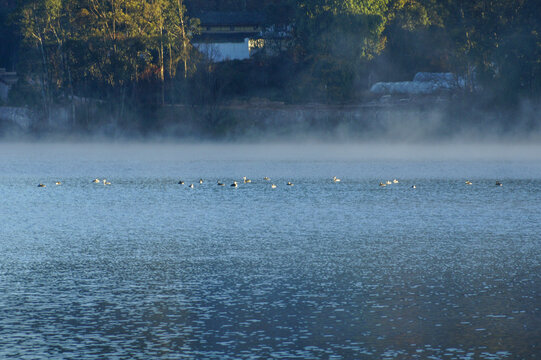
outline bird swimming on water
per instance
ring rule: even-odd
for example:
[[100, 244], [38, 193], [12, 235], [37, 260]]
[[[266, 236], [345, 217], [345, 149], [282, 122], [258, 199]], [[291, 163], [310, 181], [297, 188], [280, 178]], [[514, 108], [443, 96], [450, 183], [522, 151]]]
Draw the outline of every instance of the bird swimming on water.
[[340, 179], [335, 176], [333, 176], [333, 182], [339, 182], [342, 180]]
[[185, 182], [181, 180], [178, 182], [178, 184], [183, 185], [184, 185]]
[[391, 181], [387, 180], [386, 183], [387, 185], [391, 185], [393, 183]]
[[270, 181], [270, 178], [268, 177], [264, 177], [263, 180], [268, 181]]
[[394, 179], [393, 182], [395, 184], [396, 184], [400, 182], [396, 179]]
[[295, 185], [291, 182], [287, 182], [287, 183], [288, 186], [292, 186]]
[[203, 179], [199, 179], [199, 183], [202, 184], [203, 183]]
[[101, 181], [100, 180], [96, 178], [96, 179], [93, 180], [92, 183], [100, 183]]
[[380, 187], [384, 187], [387, 185], [385, 183], [381, 182], [379, 184]]
[[274, 184], [272, 184], [271, 187], [273, 189], [275, 189], [277, 186]]
[[238, 185], [236, 181], [235, 181], [229, 186], [234, 187], [236, 188]]
[[225, 186], [225, 184], [219, 181], [217, 181], [217, 185], [220, 186]]
[[40, 184], [39, 183], [37, 187], [41, 188], [45, 188], [47, 186], [41, 183]]
[[412, 189], [416, 189], [416, 185], [412, 185], [411, 187]]
[[503, 186], [503, 185], [500, 181], [496, 181], [496, 184], [494, 185], [499, 186]]
[[472, 185], [472, 182], [468, 180], [468, 181], [465, 182], [466, 185]]
[[54, 183], [56, 184], [54, 185], [58, 185], [56, 186], [63, 184], [59, 181], [58, 181]]
[[189, 187], [190, 188], [194, 188], [194, 184], [190, 184]]
[[251, 181], [249, 178], [248, 180], [246, 176], [244, 176], [243, 179], [244, 183], [251, 183]]

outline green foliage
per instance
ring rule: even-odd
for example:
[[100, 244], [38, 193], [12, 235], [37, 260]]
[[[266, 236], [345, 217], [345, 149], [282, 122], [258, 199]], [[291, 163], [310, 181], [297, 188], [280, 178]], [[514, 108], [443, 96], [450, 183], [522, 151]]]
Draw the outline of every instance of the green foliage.
[[[345, 0], [341, 1], [315, 0], [299, 1], [299, 13], [296, 20], [296, 28], [299, 44], [308, 55], [316, 56], [322, 53], [331, 56], [339, 49], [346, 47], [347, 57], [352, 61], [363, 59], [369, 60], [379, 53], [384, 47], [385, 39], [381, 36], [385, 27], [387, 6], [384, 0], [363, 1]], [[336, 56], [344, 56], [339, 52]], [[337, 41], [341, 45], [336, 45]]]
[[[482, 92], [493, 97], [495, 103], [514, 102], [523, 97], [541, 97], [541, 3], [537, 0], [298, 0], [79, 0], [25, 0], [20, 2], [16, 16], [10, 16], [20, 31], [22, 56], [17, 66], [22, 78], [28, 82], [46, 117], [53, 102], [72, 101], [75, 96], [114, 100], [118, 117], [125, 117], [127, 104], [189, 103], [214, 106], [234, 96], [249, 96], [257, 93], [280, 94], [285, 101], [317, 101], [340, 102], [354, 100], [375, 80], [408, 80], [417, 71], [450, 71], [466, 79], [465, 92]], [[287, 49], [280, 49], [280, 61], [258, 58], [251, 61], [214, 64], [203, 58], [192, 45], [192, 40], [199, 30], [199, 20], [188, 16], [188, 9], [195, 11], [263, 11], [268, 25], [290, 26], [292, 32]], [[1, 32], [8, 33], [8, 15], [0, 13]]]
[[7, 103], [9, 106], [22, 107], [39, 108], [40, 104], [36, 99], [40, 99], [40, 93], [33, 87], [28, 84], [23, 82], [20, 82], [12, 86], [8, 96]]
[[387, 22], [388, 0], [306, 0], [298, 3], [298, 10], [296, 21], [297, 56], [310, 64], [310, 76], [313, 87], [319, 93], [318, 98], [323, 98], [328, 101], [342, 101], [355, 95], [355, 85], [365, 65], [385, 49], [386, 38], [383, 33]]
[[28, 0], [19, 7], [19, 27], [24, 40], [24, 45], [33, 56], [23, 60], [34, 65], [26, 66], [34, 74], [39, 74], [44, 103], [50, 102], [56, 96], [71, 97], [76, 87], [79, 93], [85, 93], [91, 86], [104, 89], [99, 97], [122, 96], [126, 88], [135, 89], [140, 81], [157, 80], [163, 84], [168, 76], [169, 80], [176, 77], [179, 62], [183, 63], [183, 76], [187, 76], [193, 70], [191, 37], [197, 33], [198, 22], [188, 17], [182, 0], [148, 0], [144, 1], [126, 0]]

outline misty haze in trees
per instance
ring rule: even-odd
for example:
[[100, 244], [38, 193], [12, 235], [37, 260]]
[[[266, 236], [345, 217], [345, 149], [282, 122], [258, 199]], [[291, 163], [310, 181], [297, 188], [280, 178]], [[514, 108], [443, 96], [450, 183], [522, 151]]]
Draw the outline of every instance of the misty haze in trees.
[[128, 96], [134, 102], [165, 103], [166, 84], [177, 78], [179, 68], [183, 79], [193, 73], [191, 36], [197, 32], [198, 21], [187, 16], [184, 0], [162, 0], [144, 1], [118, 0], [102, 1], [96, 0], [78, 1], [40, 0], [27, 2], [17, 9], [18, 20], [22, 38], [22, 45], [29, 56], [21, 63], [22, 71], [35, 84], [40, 84], [42, 106], [47, 116], [50, 104], [59, 98], [74, 100], [74, 96], [96, 98], [100, 100], [113, 99], [122, 106], [115, 108], [121, 119]]
[[[442, 0], [229, 0], [225, 1], [193, 0], [36, 0], [12, 1], [4, 0], [0, 2], [1, 67], [17, 70], [20, 80], [9, 100], [13, 105], [27, 105], [39, 108], [46, 126], [52, 107], [58, 104], [68, 107], [74, 126], [86, 128], [94, 121], [96, 104], [111, 113], [120, 126], [135, 121], [128, 112], [139, 108], [145, 116], [165, 105], [181, 105], [215, 107], [225, 101], [255, 96], [288, 103], [318, 102], [323, 103], [359, 103], [369, 98], [368, 90], [374, 82], [410, 80], [417, 71], [451, 72], [464, 79], [463, 98], [474, 98], [483, 106], [511, 109], [525, 100], [539, 102], [541, 93], [541, 3], [536, 0]], [[200, 31], [199, 20], [194, 15], [206, 11], [258, 11], [265, 15], [266, 28], [288, 28], [289, 36], [285, 46], [271, 56], [257, 55], [249, 60], [215, 63], [192, 46]], [[133, 126], [155, 126], [148, 119]]]

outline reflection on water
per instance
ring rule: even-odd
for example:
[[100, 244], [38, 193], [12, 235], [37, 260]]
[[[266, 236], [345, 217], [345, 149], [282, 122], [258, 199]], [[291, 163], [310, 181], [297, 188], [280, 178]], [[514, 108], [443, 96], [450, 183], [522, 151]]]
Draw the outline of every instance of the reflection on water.
[[[474, 359], [539, 358], [541, 332], [541, 236], [538, 229], [541, 216], [541, 167], [538, 162], [326, 161], [238, 161], [153, 159], [87, 159], [63, 155], [62, 161], [1, 156], [0, 205], [0, 358], [27, 359], [72, 358], [82, 359], [215, 358], [415, 358]], [[238, 189], [216, 186], [218, 178], [227, 184], [239, 180]], [[96, 177], [109, 179], [111, 187], [90, 183]], [[396, 178], [401, 181], [381, 189], [379, 182]], [[195, 185], [194, 189], [176, 184], [180, 178]], [[263, 176], [268, 176], [279, 186], [273, 190]], [[254, 183], [243, 184], [242, 176], [250, 177]], [[343, 179], [340, 183], [331, 182], [334, 175]], [[48, 188], [36, 188], [42, 181]]]

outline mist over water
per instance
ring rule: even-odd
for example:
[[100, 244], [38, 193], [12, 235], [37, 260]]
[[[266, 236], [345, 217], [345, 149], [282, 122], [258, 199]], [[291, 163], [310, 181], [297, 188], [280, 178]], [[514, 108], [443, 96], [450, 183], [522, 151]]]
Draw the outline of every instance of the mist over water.
[[541, 144], [534, 142], [519, 142], [515, 141], [501, 142], [434, 141], [428, 142], [406, 143], [383, 141], [359, 141], [329, 142], [301, 140], [297, 142], [196, 142], [132, 142], [128, 141], [110, 142], [50, 142], [0, 143], [0, 159], [7, 161], [21, 161], [33, 159], [46, 162], [60, 162], [66, 160], [84, 160], [101, 162], [114, 161], [136, 162], [141, 161], [217, 161], [221, 160], [236, 161], [343, 161], [394, 160], [416, 161], [420, 160], [441, 161], [449, 160], [466, 161], [474, 160], [533, 161], [541, 160]]
[[90, 121], [88, 128], [72, 127], [67, 118], [52, 118], [47, 125], [37, 123], [24, 129], [8, 118], [0, 116], [0, 139], [9, 140], [52, 142], [102, 142], [193, 143], [267, 143], [276, 144], [291, 143], [295, 144], [318, 143], [383, 143], [416, 144], [463, 143], [467, 144], [538, 143], [541, 138], [541, 122], [538, 115], [541, 110], [539, 104], [525, 101], [515, 109], [479, 109], [458, 101], [439, 103], [433, 101], [412, 100], [411, 104], [401, 104], [399, 99], [390, 104], [377, 102], [362, 104], [262, 104], [237, 106], [233, 104], [222, 104], [210, 109], [170, 105], [158, 111], [148, 109], [129, 121], [118, 121], [111, 113]]
[[[503, 1], [310, 1], [254, 0], [74, 1], [0, 0], [0, 359], [78, 359], [441, 359], [466, 360], [541, 359], [541, 0]], [[241, 55], [226, 59], [232, 48]]]
[[[0, 218], [0, 358], [14, 359], [183, 358], [365, 358], [534, 359], [540, 356], [541, 238], [538, 231], [541, 214], [541, 146], [530, 143], [444, 143], [438, 144], [340, 143], [218, 143], [192, 144], [120, 143], [0, 143]], [[96, 178], [109, 180], [111, 185], [91, 183]], [[399, 182], [382, 187], [379, 183], [395, 179]], [[238, 189], [228, 186], [238, 180]], [[243, 175], [253, 181], [244, 184]]]

